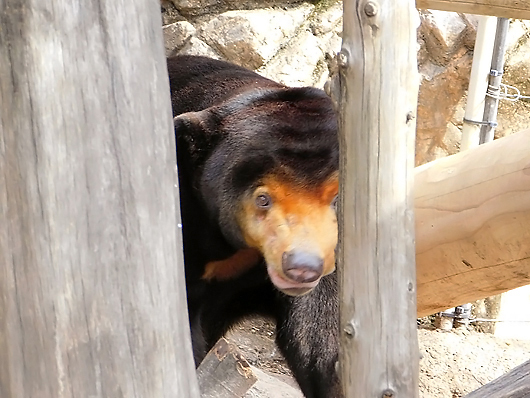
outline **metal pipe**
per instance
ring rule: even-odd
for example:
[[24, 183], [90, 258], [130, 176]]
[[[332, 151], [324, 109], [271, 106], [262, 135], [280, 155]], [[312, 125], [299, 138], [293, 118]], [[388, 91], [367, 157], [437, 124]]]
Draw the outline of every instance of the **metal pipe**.
[[485, 104], [483, 120], [486, 123], [481, 126], [480, 135], [480, 144], [492, 141], [494, 137], [494, 131], [497, 125], [498, 97], [500, 93], [500, 85], [502, 78], [504, 63], [504, 58], [507, 36], [509, 25], [509, 19], [505, 18], [499, 18], [497, 22], [497, 28], [490, 72], [488, 94], [485, 100]]
[[469, 85], [464, 119], [464, 123], [462, 129], [462, 138], [460, 147], [460, 151], [466, 150], [470, 148], [478, 146], [480, 141], [480, 127], [484, 112], [485, 100], [488, 84], [488, 79], [491, 63], [495, 38], [497, 22], [497, 18], [492, 16], [479, 16], [479, 19], [473, 55], [473, 60]]

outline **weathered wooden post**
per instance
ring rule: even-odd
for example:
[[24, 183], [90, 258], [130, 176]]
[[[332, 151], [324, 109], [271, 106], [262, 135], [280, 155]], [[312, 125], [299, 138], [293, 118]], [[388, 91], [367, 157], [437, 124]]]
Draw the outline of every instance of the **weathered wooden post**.
[[412, 184], [413, 180], [415, 117], [417, 103], [418, 81], [416, 58], [416, 25], [414, 2], [409, 0], [344, 0], [344, 25], [342, 50], [339, 55], [340, 76], [341, 144], [341, 220], [339, 251], [339, 265], [341, 276], [341, 356], [339, 361], [345, 396], [349, 398], [409, 398], [418, 397], [418, 355], [416, 325], [416, 289]]
[[0, 394], [1, 398], [126, 397], [199, 397], [192, 359], [185, 301], [180, 234], [177, 229], [175, 154], [168, 81], [162, 43], [159, 3], [146, 0], [83, 1], [59, 0], [1, 0], [0, 7]]

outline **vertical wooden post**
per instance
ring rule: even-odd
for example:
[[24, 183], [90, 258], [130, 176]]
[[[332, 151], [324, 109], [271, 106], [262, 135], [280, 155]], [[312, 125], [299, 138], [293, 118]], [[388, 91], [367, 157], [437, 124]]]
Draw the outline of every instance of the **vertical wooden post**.
[[0, 396], [4, 398], [123, 397], [199, 397], [192, 359], [185, 298], [180, 234], [176, 229], [180, 218], [176, 205], [175, 149], [166, 65], [163, 52], [159, 3], [147, 0], [45, 0], [0, 0]]
[[342, 50], [339, 55], [340, 76], [341, 144], [341, 175], [339, 263], [341, 278], [341, 340], [342, 350], [340, 360], [341, 375], [346, 398], [418, 398], [418, 355], [416, 325], [416, 290], [412, 185], [413, 181], [415, 118], [417, 103], [418, 81], [416, 58], [416, 25], [414, 2], [409, 0], [344, 0], [344, 29]]

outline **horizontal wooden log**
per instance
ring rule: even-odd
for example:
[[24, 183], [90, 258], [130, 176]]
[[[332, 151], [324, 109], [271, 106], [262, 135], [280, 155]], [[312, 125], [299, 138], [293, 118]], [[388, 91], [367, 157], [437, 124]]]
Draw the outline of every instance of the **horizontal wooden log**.
[[243, 397], [254, 384], [258, 380], [248, 362], [241, 355], [235, 345], [222, 338], [221, 338], [209, 352], [201, 363], [197, 370], [197, 377], [201, 394], [201, 398], [238, 398]]
[[495, 16], [505, 18], [530, 19], [530, 0], [416, 0], [416, 7], [420, 9], [431, 9], [445, 11], [450, 11], [464, 13]]
[[416, 168], [415, 186], [416, 234], [416, 252], [418, 287], [418, 316], [424, 316], [450, 307], [496, 294], [530, 283], [530, 129]]
[[511, 371], [506, 374], [498, 378], [467, 395], [463, 398], [525, 398], [530, 397], [530, 360], [511, 370]]
[[251, 366], [252, 371], [257, 378], [256, 382], [242, 398], [266, 398], [270, 397], [293, 398], [304, 398], [304, 396], [300, 390], [285, 382], [279, 379], [277, 375], [273, 376], [255, 367]]

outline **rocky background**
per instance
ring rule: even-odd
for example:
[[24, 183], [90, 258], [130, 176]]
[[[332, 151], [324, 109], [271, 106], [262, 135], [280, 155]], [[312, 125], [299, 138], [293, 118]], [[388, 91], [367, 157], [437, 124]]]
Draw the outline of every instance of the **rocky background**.
[[[183, 54], [199, 54], [230, 61], [254, 70], [265, 76], [291, 86], [309, 85], [323, 87], [329, 76], [335, 54], [340, 50], [342, 27], [342, 2], [335, 0], [326, 0], [306, 2], [286, 0], [237, 1], [233, 0], [162, 0], [162, 6], [166, 55]], [[466, 94], [469, 81], [478, 18], [472, 15], [430, 10], [418, 10], [419, 19], [418, 38], [418, 66], [422, 79], [419, 96], [416, 153], [416, 165], [421, 164], [459, 151]], [[513, 20], [510, 27], [505, 72], [503, 82], [518, 87], [523, 94], [530, 95], [530, 21]], [[496, 138], [530, 127], [530, 102], [522, 100], [517, 102], [501, 101]]]

